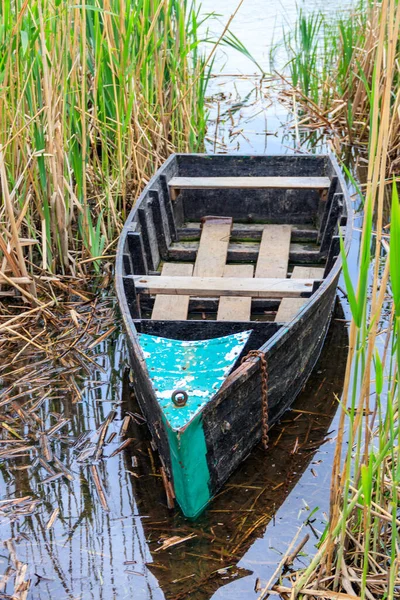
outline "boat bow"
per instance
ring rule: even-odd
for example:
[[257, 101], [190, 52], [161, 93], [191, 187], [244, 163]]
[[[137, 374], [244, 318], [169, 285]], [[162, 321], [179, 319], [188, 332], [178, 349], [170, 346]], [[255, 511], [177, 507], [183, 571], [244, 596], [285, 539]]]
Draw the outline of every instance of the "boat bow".
[[202, 422], [202, 410], [219, 390], [242, 352], [251, 334], [251, 330], [227, 336], [205, 340], [189, 341], [174, 340], [152, 335], [139, 334], [139, 340], [150, 378], [156, 397], [161, 409], [162, 417], [169, 441], [172, 472], [176, 498], [187, 516], [196, 517], [201, 511], [210, 499], [209, 481], [210, 477], [207, 462], [207, 451]]

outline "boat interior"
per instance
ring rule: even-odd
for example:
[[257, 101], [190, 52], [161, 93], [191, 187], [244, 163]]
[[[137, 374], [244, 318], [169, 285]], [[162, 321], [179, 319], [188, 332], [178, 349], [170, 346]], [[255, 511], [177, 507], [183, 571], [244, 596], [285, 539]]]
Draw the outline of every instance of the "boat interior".
[[346, 205], [340, 180], [329, 156], [238, 157], [230, 156], [174, 155], [143, 193], [128, 223], [123, 256], [124, 286], [130, 312], [138, 331], [182, 339], [205, 339], [245, 330], [250, 324], [253, 331], [252, 347], [259, 347], [282, 326], [293, 320], [330, 272], [340, 251], [338, 228], [346, 224]]

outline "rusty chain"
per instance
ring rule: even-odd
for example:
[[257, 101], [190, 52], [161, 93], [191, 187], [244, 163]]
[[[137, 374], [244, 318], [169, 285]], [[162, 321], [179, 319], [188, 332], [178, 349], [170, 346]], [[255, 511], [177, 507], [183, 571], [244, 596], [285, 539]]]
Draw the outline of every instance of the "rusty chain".
[[268, 433], [269, 429], [268, 424], [268, 382], [267, 361], [265, 357], [265, 353], [260, 350], [252, 350], [242, 359], [242, 363], [252, 358], [260, 358], [261, 384], [261, 396], [262, 418], [262, 444], [265, 450], [267, 451], [269, 439]]

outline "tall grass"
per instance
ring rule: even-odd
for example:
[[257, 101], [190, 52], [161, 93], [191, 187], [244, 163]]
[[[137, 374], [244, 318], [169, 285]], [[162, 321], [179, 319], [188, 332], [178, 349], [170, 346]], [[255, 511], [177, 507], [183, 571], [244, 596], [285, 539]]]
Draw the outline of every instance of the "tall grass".
[[320, 47], [324, 42], [326, 38], [323, 31], [324, 21], [322, 15], [318, 13], [306, 14], [300, 9], [297, 23], [294, 31], [290, 31], [284, 35], [284, 42], [289, 55], [292, 57], [289, 63], [292, 84], [303, 91], [305, 96], [317, 103], [319, 94], [319, 74], [321, 70], [325, 68], [325, 63], [320, 61], [320, 57], [325, 55], [320, 52]]
[[[378, 79], [375, 77], [376, 65], [376, 48], [382, 47], [381, 15], [385, 2], [381, 2], [360, 0], [358, 7], [353, 11], [334, 17], [300, 13], [294, 31], [285, 37], [284, 44], [289, 58], [287, 70], [302, 110], [301, 121], [303, 126], [322, 127], [340, 140], [341, 144], [357, 146], [360, 151], [368, 151], [371, 125], [372, 103], [375, 96], [373, 86], [383, 86], [387, 66], [385, 62]], [[394, 173], [400, 162], [400, 118], [398, 114], [393, 120], [390, 126], [388, 148], [390, 159], [387, 164], [389, 173]], [[391, 102], [395, 114], [400, 104], [400, 79], [398, 73], [393, 76]], [[394, 40], [394, 60], [398, 60], [400, 49], [399, 40]], [[294, 90], [290, 89], [290, 98]]]
[[[199, 48], [199, 11], [191, 0], [70, 0], [1, 0], [0, 8], [0, 161], [18, 227], [18, 235], [23, 241], [25, 258], [49, 271], [79, 274], [81, 260], [106, 255], [117, 235], [130, 206], [152, 173], [172, 151], [195, 151], [202, 148], [206, 124], [205, 91], [208, 73], [207, 65]], [[2, 272], [11, 267], [3, 248], [16, 259], [17, 243], [4, 207], [0, 212]]]
[[[398, 123], [397, 90], [400, 64], [396, 61], [400, 28], [400, 6], [396, 0], [383, 0], [375, 17], [375, 43], [371, 51], [370, 63], [373, 67], [369, 83], [368, 103], [370, 114], [367, 122], [369, 158], [364, 200], [364, 214], [357, 286], [353, 287], [343, 250], [344, 275], [352, 316], [349, 338], [349, 353], [332, 478], [330, 520], [316, 555], [307, 569], [300, 574], [294, 585], [293, 598], [305, 587], [342, 593], [351, 598], [393, 600], [400, 596], [400, 528], [399, 511], [400, 489], [400, 391], [398, 378], [400, 363], [400, 211], [396, 180], [392, 186], [391, 200], [390, 245], [384, 252], [382, 233], [385, 222], [385, 197], [390, 188], [385, 176], [390, 169], [390, 150], [391, 133]], [[357, 78], [357, 72], [349, 76], [349, 87], [352, 77]], [[368, 34], [363, 43], [369, 48]]]

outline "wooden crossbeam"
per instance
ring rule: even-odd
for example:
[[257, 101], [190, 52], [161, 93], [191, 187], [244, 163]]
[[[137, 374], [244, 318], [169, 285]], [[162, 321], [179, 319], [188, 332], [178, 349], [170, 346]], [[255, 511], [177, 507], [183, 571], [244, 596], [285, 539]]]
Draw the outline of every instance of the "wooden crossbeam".
[[187, 189], [265, 189], [269, 188], [298, 189], [307, 189], [324, 190], [329, 188], [331, 180], [327, 177], [173, 177], [168, 183], [172, 193], [171, 194], [172, 199], [176, 199], [176, 190]]
[[312, 292], [314, 279], [248, 278], [214, 277], [182, 277], [148, 276], [143, 277], [131, 276], [134, 280], [137, 293], [180, 295], [189, 295], [203, 297], [238, 296], [246, 296], [266, 298], [297, 297]]

